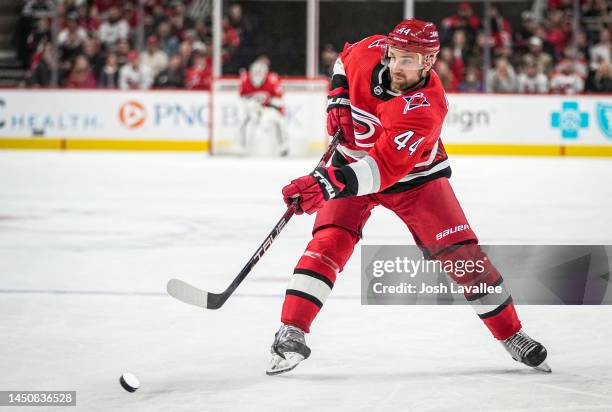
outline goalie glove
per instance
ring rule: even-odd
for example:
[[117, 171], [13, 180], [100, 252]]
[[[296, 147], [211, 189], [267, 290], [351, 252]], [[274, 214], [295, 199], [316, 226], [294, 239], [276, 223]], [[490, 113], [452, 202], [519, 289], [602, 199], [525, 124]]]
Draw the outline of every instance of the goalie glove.
[[355, 142], [353, 122], [349, 97], [348, 90], [343, 87], [338, 87], [331, 91], [328, 97], [327, 114], [327, 131], [330, 136], [334, 135], [339, 128], [342, 130], [341, 141], [342, 143], [351, 144]]
[[296, 215], [304, 213], [311, 214], [317, 211], [323, 207], [326, 201], [338, 197], [342, 197], [345, 186], [342, 175], [338, 169], [334, 167], [318, 167], [310, 174], [291, 181], [291, 183], [287, 185], [282, 189], [283, 199], [288, 206], [297, 201]]

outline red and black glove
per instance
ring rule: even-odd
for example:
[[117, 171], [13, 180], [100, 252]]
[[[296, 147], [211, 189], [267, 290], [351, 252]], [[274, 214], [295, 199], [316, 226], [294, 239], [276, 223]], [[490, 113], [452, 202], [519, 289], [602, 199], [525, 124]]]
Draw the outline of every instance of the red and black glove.
[[334, 167], [318, 167], [310, 174], [291, 181], [291, 183], [285, 186], [282, 190], [283, 198], [286, 204], [289, 205], [297, 201], [296, 215], [304, 213], [311, 214], [321, 209], [326, 201], [339, 196], [346, 186], [342, 181], [342, 176], [338, 169]]
[[339, 128], [342, 130], [342, 134], [340, 138], [341, 142], [344, 143], [351, 144], [355, 142], [354, 130], [349, 97], [348, 90], [343, 87], [338, 87], [331, 91], [328, 97], [327, 114], [327, 131], [330, 136], [333, 136]]

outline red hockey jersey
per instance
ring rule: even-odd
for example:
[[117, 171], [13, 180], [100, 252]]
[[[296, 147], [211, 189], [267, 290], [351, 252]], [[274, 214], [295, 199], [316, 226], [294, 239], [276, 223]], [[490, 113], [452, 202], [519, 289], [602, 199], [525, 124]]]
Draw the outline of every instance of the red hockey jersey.
[[282, 97], [284, 92], [282, 88], [280, 79], [277, 73], [271, 72], [268, 73], [263, 83], [258, 87], [252, 84], [247, 71], [245, 70], [240, 73], [240, 96], [254, 99], [260, 102], [262, 105], [274, 107], [280, 110], [283, 108]]
[[435, 178], [450, 177], [451, 171], [447, 156], [439, 136], [443, 122], [448, 110], [444, 89], [436, 73], [432, 69], [423, 87], [401, 94], [390, 91], [389, 68], [381, 63], [381, 45], [385, 36], [375, 35], [345, 47], [334, 67], [331, 89], [342, 87], [348, 89], [355, 132], [355, 144], [340, 145], [333, 159], [334, 166], [341, 167], [350, 191], [358, 195], [381, 192], [390, 193], [408, 190]]

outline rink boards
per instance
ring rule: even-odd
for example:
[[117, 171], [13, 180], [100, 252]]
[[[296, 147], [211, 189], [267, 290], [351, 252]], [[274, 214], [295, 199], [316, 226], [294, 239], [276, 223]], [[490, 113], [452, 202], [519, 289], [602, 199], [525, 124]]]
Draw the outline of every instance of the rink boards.
[[[216, 82], [212, 91], [135, 91], [3, 89], [0, 93], [0, 149], [150, 150], [172, 150], [209, 151], [216, 154], [231, 153], [244, 115], [235, 79], [224, 79]], [[448, 94], [449, 110], [441, 137], [450, 153], [475, 155], [612, 156], [612, 95], [584, 95], [580, 96], [532, 95]], [[323, 80], [285, 80], [286, 119], [294, 154], [318, 152], [325, 144], [325, 110], [327, 81]]]

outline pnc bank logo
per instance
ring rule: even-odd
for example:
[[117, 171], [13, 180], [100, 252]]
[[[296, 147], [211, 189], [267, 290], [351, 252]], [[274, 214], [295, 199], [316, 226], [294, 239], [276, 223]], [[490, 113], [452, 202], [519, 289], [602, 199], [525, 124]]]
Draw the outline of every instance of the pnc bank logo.
[[136, 129], [142, 126], [146, 120], [147, 114], [145, 107], [140, 103], [136, 101], [128, 101], [120, 106], [119, 113], [119, 118], [121, 123], [125, 126], [131, 129]]

